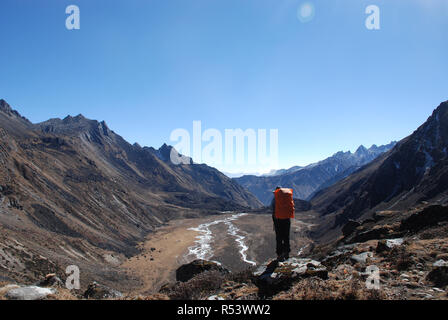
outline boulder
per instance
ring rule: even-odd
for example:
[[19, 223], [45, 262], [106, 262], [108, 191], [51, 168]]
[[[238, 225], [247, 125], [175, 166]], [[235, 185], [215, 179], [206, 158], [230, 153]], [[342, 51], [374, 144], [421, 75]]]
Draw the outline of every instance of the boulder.
[[448, 285], [448, 266], [435, 266], [428, 274], [426, 278], [427, 280], [431, 282], [436, 286], [440, 288], [442, 288]]
[[404, 241], [404, 239], [402, 238], [396, 238], [394, 239], [387, 239], [386, 242], [387, 247], [391, 248], [402, 245]]
[[350, 258], [351, 261], [355, 263], [359, 263], [363, 264], [366, 263], [368, 258], [373, 258], [373, 253], [371, 252], [363, 252], [363, 253], [355, 255], [352, 255]]
[[379, 240], [377, 245], [376, 250], [377, 253], [381, 253], [387, 251], [388, 251], [393, 248], [399, 246], [403, 244], [404, 240], [403, 238], [398, 238], [394, 239], [387, 239]]
[[207, 300], [225, 300], [224, 298], [218, 295], [213, 295], [209, 297], [208, 296]]
[[217, 271], [223, 274], [229, 273], [230, 271], [223, 267], [219, 264], [215, 262], [204, 260], [199, 259], [189, 263], [183, 265], [176, 270], [176, 281], [186, 282], [191, 279], [195, 276], [203, 272], [208, 271]]
[[49, 295], [57, 293], [56, 289], [50, 288], [44, 288], [36, 286], [25, 286], [13, 288], [7, 291], [5, 295], [6, 298], [12, 300], [40, 300], [44, 299]]
[[118, 291], [97, 283], [98, 282], [92, 282], [88, 287], [84, 294], [84, 298], [91, 299], [96, 299], [98, 300], [103, 299], [120, 298], [123, 296], [121, 292]]
[[385, 239], [389, 238], [393, 236], [401, 236], [401, 234], [400, 234], [395, 231], [393, 226], [385, 225], [377, 225], [379, 226], [374, 226], [372, 229], [354, 234], [352, 240], [351, 238], [350, 242], [365, 242], [370, 240], [381, 239]]
[[437, 261], [433, 264], [433, 267], [448, 267], [448, 262], [444, 261], [446, 260], [441, 259]]
[[421, 211], [410, 216], [402, 221], [400, 226], [400, 230], [406, 231], [417, 232], [425, 228], [437, 225], [439, 222], [448, 221], [448, 207], [440, 205], [433, 205], [428, 207], [427, 207]]
[[259, 293], [261, 297], [269, 297], [281, 291], [288, 290], [294, 283], [299, 281], [302, 279], [310, 277], [318, 277], [322, 279], [328, 279], [328, 272], [325, 266], [323, 266], [320, 262], [310, 259], [304, 259], [293, 257], [283, 262], [278, 262], [276, 259], [268, 264], [261, 265], [254, 274], [257, 277], [255, 283], [259, 289]]
[[343, 232], [344, 237], [346, 237], [352, 234], [356, 229], [356, 228], [360, 226], [360, 223], [354, 220], [349, 220], [344, 226], [342, 229], [342, 234]]
[[382, 239], [384, 240], [379, 240], [377, 244], [377, 246], [375, 251], [377, 252], [375, 253], [382, 253], [390, 250], [390, 249], [387, 245], [386, 240]]
[[55, 287], [62, 288], [64, 287], [64, 283], [62, 281], [55, 273], [46, 275], [45, 279], [42, 280], [37, 283], [36, 282], [36, 286], [45, 287]]

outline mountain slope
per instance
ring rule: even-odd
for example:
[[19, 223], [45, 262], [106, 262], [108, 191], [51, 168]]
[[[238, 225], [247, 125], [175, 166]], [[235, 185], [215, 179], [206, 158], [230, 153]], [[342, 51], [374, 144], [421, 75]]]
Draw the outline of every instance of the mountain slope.
[[390, 151], [384, 154], [362, 169], [328, 188], [317, 193], [311, 201], [314, 209], [322, 214], [322, 228], [317, 233], [318, 237], [328, 233], [329, 229], [338, 230], [350, 219], [362, 220], [372, 216], [375, 211], [384, 210], [402, 210], [423, 202], [431, 202], [439, 204], [448, 203], [448, 159], [447, 155], [448, 139], [448, 102], [443, 102], [432, 114], [427, 121], [409, 136], [401, 141]]
[[294, 189], [294, 197], [302, 199], [308, 199], [312, 197], [314, 193], [346, 177], [367, 163], [371, 161], [394, 146], [396, 142], [391, 142], [390, 144], [378, 147], [374, 145], [367, 150], [364, 146], [360, 146], [355, 153], [347, 152], [339, 152], [328, 158], [317, 163], [302, 168], [297, 166], [287, 170], [278, 170], [274, 175], [266, 176], [245, 176], [233, 179], [257, 196], [263, 204], [268, 205], [272, 199], [272, 191], [277, 186], [287, 186]]
[[[0, 254], [0, 270], [5, 274], [35, 278], [33, 271], [41, 272], [43, 268], [25, 268], [24, 252], [33, 252], [30, 263], [39, 255], [51, 261], [66, 261], [67, 265], [74, 261], [93, 266], [108, 265], [121, 254], [130, 255], [137, 251], [135, 245], [147, 234], [170, 219], [260, 206], [259, 201], [250, 193], [214, 168], [199, 164], [193, 164], [176, 166], [161, 155], [171, 152], [171, 147], [165, 145], [158, 150], [130, 144], [107, 127], [106, 123], [86, 119], [82, 115], [60, 119], [53, 119], [34, 125], [14, 111], [4, 100], [0, 100]], [[21, 243], [18, 250], [14, 241]]]

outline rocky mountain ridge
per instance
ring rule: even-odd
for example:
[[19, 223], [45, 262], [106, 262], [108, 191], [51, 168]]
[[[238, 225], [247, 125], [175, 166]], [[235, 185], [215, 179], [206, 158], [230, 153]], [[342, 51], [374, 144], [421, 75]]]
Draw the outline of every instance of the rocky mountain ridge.
[[341, 151], [326, 159], [316, 163], [303, 167], [294, 167], [284, 170], [278, 170], [268, 175], [262, 176], [255, 176], [251, 175], [234, 178], [234, 180], [252, 192], [265, 205], [269, 205], [272, 199], [272, 191], [277, 186], [287, 186], [294, 189], [294, 197], [304, 200], [310, 200], [316, 192], [327, 187], [348, 176], [383, 153], [391, 149], [396, 144], [392, 141], [390, 144], [382, 146], [373, 145], [368, 149], [361, 145], [354, 153], [349, 151], [345, 152]]
[[35, 280], [46, 272], [62, 269], [75, 262], [85, 269], [85, 277], [99, 276], [113, 278], [110, 274], [118, 272], [115, 268], [124, 258], [137, 252], [135, 245], [151, 232], [171, 219], [213, 214], [231, 210], [243, 210], [261, 205], [255, 197], [242, 187], [215, 169], [203, 164], [175, 165], [160, 156], [172, 148], [165, 145], [158, 150], [129, 144], [103, 122], [87, 119], [81, 115], [59, 119], [53, 119], [37, 124], [33, 124], [10, 107], [4, 100], [0, 101], [0, 279]]
[[394, 148], [351, 175], [326, 189], [322, 190], [315, 195], [311, 201], [313, 209], [322, 214], [321, 228], [316, 232], [315, 236], [324, 240], [334, 238], [338, 230], [351, 219], [361, 222], [374, 216], [376, 212], [386, 211], [399, 212], [427, 203], [444, 205], [448, 203], [448, 102], [443, 102], [434, 111], [427, 121], [418, 128], [409, 136], [398, 142]]

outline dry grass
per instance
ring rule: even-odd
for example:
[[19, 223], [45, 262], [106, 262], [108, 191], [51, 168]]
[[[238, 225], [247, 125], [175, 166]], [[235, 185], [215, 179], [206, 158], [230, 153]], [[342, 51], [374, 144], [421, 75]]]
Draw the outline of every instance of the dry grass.
[[253, 273], [255, 268], [251, 267], [242, 271], [234, 273], [231, 273], [225, 276], [226, 280], [241, 283], [254, 283], [256, 278]]
[[9, 289], [12, 289], [10, 288], [7, 289], [3, 288], [9, 285], [13, 285], [11, 283], [7, 283], [4, 282], [0, 283], [0, 300], [8, 300], [5, 297], [5, 295]]
[[223, 276], [220, 272], [214, 271], [206, 271], [198, 275], [186, 282], [178, 282], [172, 285], [173, 286], [162, 287], [161, 292], [162, 294], [166, 294], [170, 299], [177, 300], [197, 300], [202, 299], [212, 294], [219, 289], [226, 280], [225, 276]]
[[253, 269], [248, 269], [237, 273], [223, 274], [217, 271], [207, 271], [199, 274], [187, 282], [178, 282], [174, 284], [162, 287], [161, 293], [174, 300], [194, 300], [203, 299], [222, 291], [224, 296], [231, 299], [249, 297], [251, 300], [257, 298], [258, 294], [258, 288], [253, 285], [254, 280]]
[[392, 248], [388, 256], [388, 258], [392, 263], [392, 267], [399, 271], [403, 271], [410, 270], [415, 263], [413, 256], [413, 253], [409, 251], [407, 246], [403, 245]]
[[170, 299], [167, 295], [158, 293], [156, 294], [146, 295], [130, 296], [120, 299], [121, 300], [142, 300], [146, 301], [161, 300], [168, 300]]
[[64, 288], [56, 288], [57, 292], [54, 294], [48, 296], [47, 299], [48, 300], [78, 300], [80, 299], [69, 290]]
[[339, 281], [335, 280], [323, 280], [319, 278], [309, 278], [301, 281], [294, 285], [289, 291], [280, 293], [273, 297], [273, 300], [383, 300], [387, 298], [384, 293], [378, 290], [370, 290], [366, 288], [364, 283], [361, 279]]

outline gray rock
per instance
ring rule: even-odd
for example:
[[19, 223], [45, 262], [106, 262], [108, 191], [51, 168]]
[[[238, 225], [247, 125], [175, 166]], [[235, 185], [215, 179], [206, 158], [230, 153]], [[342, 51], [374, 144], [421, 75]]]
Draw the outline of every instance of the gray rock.
[[379, 240], [377, 245], [376, 250], [377, 253], [381, 253], [387, 251], [389, 251], [393, 248], [399, 246], [403, 244], [404, 240], [403, 238], [397, 238], [393, 239], [385, 239]]
[[346, 237], [352, 234], [356, 229], [358, 227], [361, 225], [360, 223], [354, 220], [350, 220], [343, 226], [342, 231], [343, 234], [345, 238]]
[[352, 255], [350, 258], [353, 262], [358, 263], [366, 263], [367, 259], [369, 258], [373, 258], [373, 253], [371, 252], [366, 252], [356, 255]]
[[120, 298], [123, 296], [122, 293], [116, 290], [100, 284], [96, 282], [92, 282], [88, 287], [84, 294], [84, 297], [87, 298], [100, 300], [101, 299]]
[[5, 295], [6, 298], [12, 300], [41, 300], [45, 298], [51, 294], [55, 294], [58, 290], [51, 288], [44, 288], [36, 286], [27, 286], [23, 287], [15, 288], [9, 290]]
[[304, 259], [293, 257], [283, 262], [279, 262], [275, 260], [267, 264], [261, 266], [253, 273], [256, 277], [256, 284], [259, 289], [259, 295], [266, 297], [271, 296], [281, 291], [286, 290], [291, 287], [292, 284], [305, 278], [315, 276], [324, 279], [328, 279], [328, 272], [325, 266], [324, 266], [318, 261], [310, 259]]
[[402, 238], [397, 238], [393, 239], [387, 239], [386, 242], [386, 246], [389, 248], [391, 248], [402, 245], [404, 241], [404, 239]]
[[441, 259], [437, 261], [432, 265], [435, 267], [448, 267], [448, 262], [444, 261], [446, 260]]
[[208, 296], [207, 300], [225, 300], [224, 298], [217, 295], [213, 295], [209, 297]]
[[337, 280], [348, 280], [352, 279], [354, 271], [355, 272], [356, 272], [354, 268], [350, 265], [346, 264], [340, 264], [342, 265], [338, 265], [333, 271], [334, 275], [335, 276]]
[[229, 273], [230, 271], [223, 267], [218, 263], [211, 261], [203, 260], [199, 259], [187, 264], [183, 265], [176, 270], [176, 281], [186, 282], [191, 279], [195, 276], [203, 272], [208, 271], [217, 271], [223, 274]]
[[63, 288], [64, 286], [64, 284], [60, 278], [55, 274], [48, 274], [44, 279], [36, 283], [35, 285], [41, 287], [54, 287]]
[[435, 262], [439, 265], [438, 266], [434, 266], [432, 270], [427, 275], [426, 279], [431, 282], [437, 287], [442, 288], [448, 285], [448, 265], [446, 265], [438, 261], [439, 262]]

